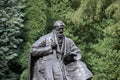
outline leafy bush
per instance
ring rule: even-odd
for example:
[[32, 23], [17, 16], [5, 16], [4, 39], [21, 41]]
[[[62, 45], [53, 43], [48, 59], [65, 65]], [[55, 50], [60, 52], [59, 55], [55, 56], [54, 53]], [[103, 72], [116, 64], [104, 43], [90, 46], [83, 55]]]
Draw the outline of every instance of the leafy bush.
[[15, 73], [10, 70], [8, 66], [8, 62], [14, 58], [17, 57], [20, 49], [20, 45], [23, 40], [21, 36], [22, 32], [23, 24], [22, 25], [23, 19], [22, 19], [24, 16], [24, 12], [23, 14], [21, 10], [24, 8], [24, 7], [22, 3], [24, 1], [16, 0], [0, 0], [0, 61], [1, 59], [0, 64], [0, 79], [3, 80], [8, 80], [8, 79], [12, 80], [16, 80], [18, 75], [18, 74]]

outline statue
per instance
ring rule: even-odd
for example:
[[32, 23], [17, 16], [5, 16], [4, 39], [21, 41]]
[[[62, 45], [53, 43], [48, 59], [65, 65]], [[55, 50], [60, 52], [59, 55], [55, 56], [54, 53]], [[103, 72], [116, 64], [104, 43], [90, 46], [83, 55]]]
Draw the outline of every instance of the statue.
[[52, 32], [41, 37], [33, 44], [31, 49], [30, 52], [30, 76], [29, 80], [87, 80], [93, 77], [92, 73], [90, 72], [84, 63], [80, 60], [81, 58], [81, 54], [79, 49], [72, 40], [66, 37], [63, 33], [63, 32], [65, 25], [62, 21], [56, 21], [54, 24], [54, 28]]

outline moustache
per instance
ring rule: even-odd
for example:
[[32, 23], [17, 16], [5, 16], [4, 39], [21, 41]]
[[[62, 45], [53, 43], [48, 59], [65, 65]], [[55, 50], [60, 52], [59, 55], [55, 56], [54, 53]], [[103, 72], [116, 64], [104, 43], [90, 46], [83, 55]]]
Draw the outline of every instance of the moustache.
[[64, 35], [60, 33], [56, 35], [60, 38], [63, 38]]

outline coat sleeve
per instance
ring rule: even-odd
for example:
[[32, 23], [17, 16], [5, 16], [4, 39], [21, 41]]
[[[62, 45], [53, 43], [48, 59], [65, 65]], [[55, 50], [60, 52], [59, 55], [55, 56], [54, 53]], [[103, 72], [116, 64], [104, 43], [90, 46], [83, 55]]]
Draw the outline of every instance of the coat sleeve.
[[38, 56], [36, 57], [40, 56], [44, 56], [48, 54], [52, 53], [52, 48], [49, 44], [49, 46], [46, 46], [46, 40], [45, 36], [44, 36], [40, 38], [33, 44], [31, 49], [30, 52], [32, 56]]
[[70, 42], [71, 46], [70, 44], [70, 48], [71, 52], [70, 50], [71, 53], [69, 54], [73, 54], [77, 56], [74, 56], [75, 61], [76, 60], [80, 60], [81, 58], [81, 54], [80, 50], [75, 44], [72, 40]]

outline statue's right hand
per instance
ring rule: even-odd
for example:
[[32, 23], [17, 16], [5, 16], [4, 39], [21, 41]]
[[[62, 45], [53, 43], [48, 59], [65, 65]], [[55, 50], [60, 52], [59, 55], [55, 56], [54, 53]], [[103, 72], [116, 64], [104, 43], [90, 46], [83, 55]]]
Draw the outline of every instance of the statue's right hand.
[[56, 49], [57, 48], [57, 44], [54, 42], [52, 42], [51, 45], [52, 49]]

